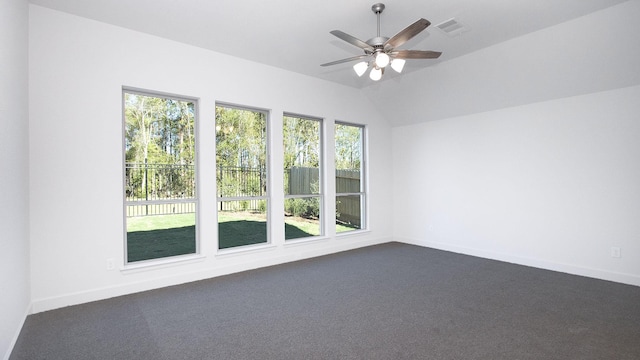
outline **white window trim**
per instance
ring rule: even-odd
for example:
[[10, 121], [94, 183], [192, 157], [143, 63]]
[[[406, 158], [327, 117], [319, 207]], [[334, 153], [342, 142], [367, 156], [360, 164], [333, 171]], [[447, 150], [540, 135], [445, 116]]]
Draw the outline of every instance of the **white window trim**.
[[297, 243], [296, 244], [320, 240], [327, 238], [326, 201], [326, 180], [325, 182], [326, 168], [325, 152], [326, 146], [325, 126], [326, 120], [320, 117], [297, 114], [296, 113], [284, 112], [282, 117], [289, 117], [307, 120], [318, 121], [319, 125], [319, 154], [320, 158], [319, 165], [319, 177], [320, 185], [318, 194], [300, 194], [292, 195], [284, 194], [284, 200], [290, 199], [301, 198], [315, 197], [319, 198], [320, 218], [319, 224], [320, 234], [315, 236], [311, 236], [299, 238], [287, 239], [285, 234], [285, 244]]
[[362, 128], [361, 151], [361, 163], [360, 167], [361, 179], [361, 192], [339, 193], [336, 188], [335, 196], [336, 200], [338, 196], [362, 196], [361, 201], [365, 203], [361, 205], [361, 228], [342, 232], [336, 232], [336, 237], [340, 237], [352, 235], [356, 235], [370, 232], [369, 225], [369, 187], [368, 158], [369, 154], [368, 137], [368, 126], [364, 124], [360, 124], [336, 120], [334, 124], [334, 132], [335, 130], [335, 125], [344, 125]]
[[[199, 191], [200, 187], [199, 154], [198, 148], [199, 144], [199, 131], [200, 115], [199, 106], [200, 98], [138, 88], [134, 87], [123, 86], [121, 98], [122, 110], [122, 130], [121, 141], [122, 159], [121, 163], [123, 167], [122, 178], [123, 214], [123, 258], [124, 262], [121, 268], [121, 272], [130, 272], [136, 270], [178, 263], [194, 260], [195, 261], [204, 258], [201, 253], [200, 234], [199, 220], [200, 214], [200, 204]], [[166, 98], [174, 100], [190, 102], [194, 103], [194, 153], [195, 191], [195, 195], [193, 200], [187, 199], [176, 199], [177, 201], [158, 200], [154, 201], [146, 201], [141, 205], [150, 204], [158, 204], [171, 202], [175, 203], [182, 202], [195, 204], [195, 252], [191, 254], [178, 255], [174, 256], [130, 262], [128, 261], [127, 222], [126, 177], [126, 172], [123, 170], [126, 163], [125, 138], [126, 124], [125, 116], [126, 116], [124, 103], [126, 94], [134, 94], [144, 96]]]
[[[272, 181], [267, 181], [266, 196], [236, 197], [219, 197], [217, 193], [217, 183], [215, 184], [216, 190], [216, 209], [215, 213], [216, 225], [219, 230], [219, 213], [218, 206], [219, 202], [250, 200], [265, 200], [267, 205], [266, 214], [267, 224], [266, 233], [267, 239], [266, 243], [252, 244], [220, 249], [220, 235], [218, 230], [217, 232], [215, 256], [224, 256], [240, 254], [274, 248], [275, 246], [271, 238], [271, 225], [272, 213], [271, 209], [272, 201], [271, 197], [272, 189]], [[214, 109], [218, 107], [222, 107], [239, 110], [259, 112], [265, 114], [265, 125], [266, 129], [265, 140], [266, 142], [265, 147], [266, 155], [265, 153], [267, 179], [269, 179], [269, 175], [272, 170], [271, 167], [272, 162], [270, 154], [271, 142], [271, 116], [272, 114], [270, 110], [251, 106], [247, 106], [224, 102], [216, 101]], [[217, 158], [217, 147], [215, 151]], [[215, 164], [216, 169], [219, 164]]]

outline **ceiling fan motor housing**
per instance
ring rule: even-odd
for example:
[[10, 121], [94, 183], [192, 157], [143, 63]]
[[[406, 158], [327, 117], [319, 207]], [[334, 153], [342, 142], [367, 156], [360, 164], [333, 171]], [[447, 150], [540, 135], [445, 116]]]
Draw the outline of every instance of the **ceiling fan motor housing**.
[[383, 37], [379, 36], [370, 39], [366, 41], [366, 43], [373, 47], [374, 47], [374, 49], [380, 48], [382, 49], [384, 45], [384, 43], [390, 38], [386, 37]]

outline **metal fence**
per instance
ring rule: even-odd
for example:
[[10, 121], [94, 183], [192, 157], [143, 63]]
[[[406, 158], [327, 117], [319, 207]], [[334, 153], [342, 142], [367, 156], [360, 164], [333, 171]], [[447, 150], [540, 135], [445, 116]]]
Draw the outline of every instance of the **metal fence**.
[[126, 208], [126, 217], [132, 217], [154, 215], [183, 214], [195, 213], [196, 207], [196, 202], [185, 202], [153, 204], [135, 204], [135, 202], [128, 202]]
[[218, 197], [255, 197], [266, 196], [267, 192], [266, 169], [263, 167], [256, 168], [248, 167], [231, 167], [225, 166], [218, 168], [216, 177], [217, 185], [217, 191]]
[[[127, 216], [157, 215], [195, 212], [195, 194], [196, 190], [195, 169], [193, 165], [133, 163], [125, 163], [125, 185], [127, 208]], [[266, 199], [257, 199], [237, 200], [238, 197], [267, 197], [267, 177], [266, 168], [236, 167], [218, 167], [216, 176], [218, 197], [237, 199], [230, 201], [219, 201], [219, 209], [223, 211], [257, 211], [264, 212], [266, 208]], [[289, 194], [317, 194], [319, 181], [319, 168], [294, 167], [285, 171], [285, 191]], [[337, 220], [357, 225], [361, 223], [361, 196], [341, 196], [336, 205]], [[336, 193], [357, 193], [361, 191], [360, 170], [336, 170]]]
[[127, 162], [125, 165], [125, 181], [126, 201], [146, 201], [165, 200], [188, 199], [194, 199], [196, 190], [195, 171], [194, 165], [168, 164], [161, 164], [137, 163]]
[[126, 162], [125, 167], [126, 217], [155, 215], [194, 213], [196, 208], [195, 197], [196, 186], [195, 181], [195, 170], [193, 165], [145, 163]]
[[[233, 167], [223, 166], [218, 168], [216, 177], [218, 197], [226, 198], [249, 197], [267, 197], [267, 177], [266, 168], [262, 167], [255, 168], [249, 167]], [[241, 211], [266, 212], [266, 199], [245, 199], [247, 200], [225, 201], [219, 201], [218, 207], [220, 211]]]

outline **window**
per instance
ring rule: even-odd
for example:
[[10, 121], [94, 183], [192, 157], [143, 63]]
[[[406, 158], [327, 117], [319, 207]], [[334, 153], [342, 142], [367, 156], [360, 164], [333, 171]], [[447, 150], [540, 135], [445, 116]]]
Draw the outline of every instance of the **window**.
[[124, 182], [126, 237], [125, 235], [126, 263], [197, 253], [197, 237], [196, 226], [198, 201], [196, 191], [196, 141], [195, 126], [197, 115], [196, 100], [125, 90], [123, 92], [125, 154], [124, 158], [125, 176]]
[[342, 123], [335, 123], [335, 157], [336, 179], [336, 232], [339, 233], [366, 228], [364, 212], [366, 199], [364, 171], [365, 160], [364, 155], [364, 126]]
[[321, 120], [308, 118], [285, 114], [283, 121], [284, 165], [285, 223], [285, 240], [323, 235], [322, 216], [323, 202], [321, 180], [322, 176], [321, 141]]
[[267, 112], [225, 105], [216, 105], [216, 146], [218, 214], [218, 249], [224, 249], [257, 244], [268, 243], [267, 212], [268, 207], [267, 166]]

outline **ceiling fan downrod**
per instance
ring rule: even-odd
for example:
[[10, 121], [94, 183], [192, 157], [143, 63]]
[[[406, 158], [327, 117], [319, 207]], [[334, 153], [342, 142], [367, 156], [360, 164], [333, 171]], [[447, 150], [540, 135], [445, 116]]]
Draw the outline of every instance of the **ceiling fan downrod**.
[[[384, 48], [384, 43], [389, 39], [385, 37], [381, 37], [381, 14], [385, 8], [385, 5], [381, 3], [377, 3], [371, 6], [372, 11], [376, 14], [377, 18], [377, 33], [376, 37], [366, 42], [374, 48], [374, 62], [373, 60], [374, 69], [372, 70], [371, 79], [378, 80], [384, 72], [384, 68], [388, 65], [390, 61], [390, 57], [385, 53]], [[378, 72], [379, 73], [374, 75], [374, 72]]]
[[380, 23], [380, 16], [384, 9], [385, 9], [385, 5], [381, 3], [377, 3], [373, 5], [372, 6], [372, 10], [377, 16], [377, 36], [379, 39], [381, 31]]

